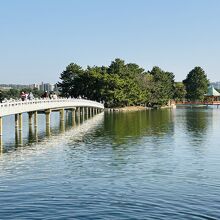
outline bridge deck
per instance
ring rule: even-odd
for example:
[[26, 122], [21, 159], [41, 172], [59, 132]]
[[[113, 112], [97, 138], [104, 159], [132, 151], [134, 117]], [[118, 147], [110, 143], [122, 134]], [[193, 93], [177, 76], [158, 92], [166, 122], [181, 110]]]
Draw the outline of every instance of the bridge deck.
[[98, 102], [84, 99], [34, 99], [36, 100], [18, 101], [10, 101], [2, 103], [0, 103], [0, 117], [27, 112], [38, 111], [44, 111], [48, 109], [55, 110], [62, 108], [69, 109], [67, 108], [82, 107], [91, 107], [104, 109], [104, 105]]

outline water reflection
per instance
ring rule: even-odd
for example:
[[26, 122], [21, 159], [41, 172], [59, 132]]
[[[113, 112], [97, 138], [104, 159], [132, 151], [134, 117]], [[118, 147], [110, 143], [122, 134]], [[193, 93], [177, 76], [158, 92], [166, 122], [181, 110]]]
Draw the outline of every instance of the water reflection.
[[35, 141], [37, 144], [38, 140], [38, 129], [35, 125], [34, 134]]
[[65, 121], [61, 120], [60, 123], [60, 132], [63, 133], [65, 132]]
[[[41, 143], [34, 147], [28, 146], [4, 155], [0, 160], [1, 174], [0, 190], [1, 194], [0, 200], [1, 204], [0, 216], [6, 219], [28, 219], [33, 212], [41, 219], [55, 219], [58, 215], [63, 219], [145, 219], [149, 217], [149, 219], [219, 219], [220, 213], [219, 200], [220, 196], [219, 185], [220, 179], [219, 162], [220, 152], [219, 148], [220, 110], [215, 116], [211, 111], [206, 114], [202, 113], [198, 109], [198, 114], [189, 114], [182, 110], [166, 110], [126, 113], [98, 115], [73, 129], [68, 129], [73, 126], [70, 117], [65, 125], [66, 133], [60, 134], [59, 116], [51, 128], [51, 134], [50, 138], [45, 138], [45, 124], [43, 120], [39, 124], [39, 139]], [[191, 138], [199, 134], [198, 139], [205, 139], [202, 134], [206, 134], [207, 142], [197, 142], [198, 148], [209, 149], [203, 152], [203, 157], [195, 153], [195, 147], [191, 147]], [[203, 120], [199, 125], [190, 122], [194, 119], [198, 121]], [[23, 133], [25, 143], [28, 136], [24, 128]], [[175, 133], [173, 126], [175, 121]], [[206, 119], [202, 119], [203, 115]]]
[[200, 135], [206, 133], [208, 124], [209, 123], [208, 118], [208, 114], [210, 113], [205, 110], [200, 110], [196, 111], [192, 110], [186, 110], [185, 113], [186, 123], [186, 127], [188, 131], [188, 132], [192, 132], [195, 135]]
[[18, 146], [22, 146], [23, 144], [23, 137], [22, 130], [20, 130], [18, 131], [19, 137]]
[[[4, 146], [3, 148], [2, 138], [0, 138], [0, 147], [3, 153], [4, 152], [10, 152], [19, 148], [20, 147], [27, 147], [30, 145], [36, 144], [36, 143], [44, 141], [46, 139], [52, 139], [57, 135], [66, 133], [68, 131], [90, 119], [90, 117], [89, 116], [77, 115], [72, 114], [72, 111], [67, 111], [65, 115], [64, 120], [60, 120], [60, 118], [58, 114], [57, 113], [58, 118], [55, 118], [55, 114], [51, 114], [52, 119], [50, 124], [48, 123], [47, 122], [45, 127], [45, 119], [43, 114], [42, 116], [39, 120], [38, 126], [33, 126], [33, 125], [29, 123], [28, 118], [25, 114], [24, 117], [23, 130], [18, 130], [18, 128], [15, 129], [14, 137], [7, 135], [11, 138], [4, 140]], [[5, 119], [7, 120], [11, 120], [14, 118], [9, 116]], [[14, 129], [12, 125], [7, 128], [9, 130]]]
[[186, 130], [188, 133], [191, 142], [194, 144], [198, 145], [198, 142], [202, 143], [202, 142], [206, 140], [206, 136], [208, 128], [210, 124], [210, 120], [209, 115], [212, 114], [212, 110], [210, 108], [209, 110], [205, 109], [198, 109], [197, 111], [189, 109], [188, 109], [186, 110], [185, 111], [185, 122]]
[[3, 142], [2, 144], [3, 140], [2, 142], [2, 136], [0, 134], [0, 156], [3, 152]]
[[28, 136], [29, 143], [33, 143], [37, 140], [35, 140], [35, 135], [33, 131], [32, 125], [30, 123], [29, 127]]
[[[112, 138], [114, 143], [119, 144], [127, 143], [127, 139], [135, 138], [136, 139], [145, 136], [163, 136], [168, 133], [172, 134], [174, 129], [173, 118], [173, 111], [176, 110], [168, 109], [164, 109], [160, 110], [151, 110], [135, 112], [127, 112], [107, 113], [105, 116], [104, 127], [102, 132], [108, 137], [110, 133], [111, 138]], [[110, 132], [111, 130], [111, 135]]]

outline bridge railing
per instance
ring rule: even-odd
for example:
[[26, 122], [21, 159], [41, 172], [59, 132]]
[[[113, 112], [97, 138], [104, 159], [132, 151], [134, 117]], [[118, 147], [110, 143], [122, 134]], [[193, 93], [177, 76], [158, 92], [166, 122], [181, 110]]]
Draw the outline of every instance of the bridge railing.
[[98, 102], [85, 99], [62, 98], [54, 99], [44, 98], [46, 99], [37, 99], [21, 101], [22, 100], [9, 100], [5, 102], [1, 103], [0, 104], [0, 108], [11, 107], [23, 105], [28, 105], [48, 103], [66, 103], [71, 102], [82, 103], [93, 104], [97, 106], [97, 105], [101, 108], [103, 108], [103, 104]]
[[183, 105], [220, 105], [220, 101], [202, 101], [204, 102], [200, 101], [193, 101], [195, 102], [191, 101], [183, 101], [181, 102], [176, 102], [177, 106], [178, 104]]
[[70, 108], [79, 107], [88, 107], [104, 109], [104, 105], [103, 104], [98, 102], [85, 99], [77, 99], [60, 98], [56, 99], [37, 99], [21, 101], [9, 101], [2, 103], [0, 103], [0, 117], [15, 114], [28, 112], [37, 111], [44, 111], [49, 109], [54, 110], [62, 108], [66, 109]]

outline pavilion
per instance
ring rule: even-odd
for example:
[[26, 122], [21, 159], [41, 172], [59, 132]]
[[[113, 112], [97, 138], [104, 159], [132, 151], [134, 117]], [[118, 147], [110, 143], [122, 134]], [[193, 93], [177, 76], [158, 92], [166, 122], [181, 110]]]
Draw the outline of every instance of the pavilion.
[[211, 85], [208, 89], [208, 91], [205, 95], [205, 100], [208, 101], [220, 101], [220, 93], [212, 86]]

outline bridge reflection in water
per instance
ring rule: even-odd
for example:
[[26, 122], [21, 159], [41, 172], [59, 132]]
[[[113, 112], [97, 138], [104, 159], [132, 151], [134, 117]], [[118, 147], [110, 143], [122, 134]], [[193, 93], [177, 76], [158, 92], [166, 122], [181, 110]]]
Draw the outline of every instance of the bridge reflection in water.
[[71, 119], [71, 125], [75, 126], [77, 120], [81, 123], [86, 119], [95, 115], [102, 112], [104, 108], [103, 104], [93, 101], [81, 99], [57, 99], [55, 100], [39, 100], [25, 101], [23, 102], [19, 101], [4, 103], [0, 104], [0, 152], [3, 153], [3, 117], [11, 115], [15, 115], [15, 146], [23, 146], [23, 136], [22, 138], [23, 130], [23, 114], [28, 112], [28, 131], [29, 140], [33, 140], [33, 142], [38, 142], [38, 114], [45, 114], [45, 132], [47, 137], [51, 137], [51, 112], [59, 112], [60, 130], [61, 133], [65, 132], [65, 118], [70, 117]]

